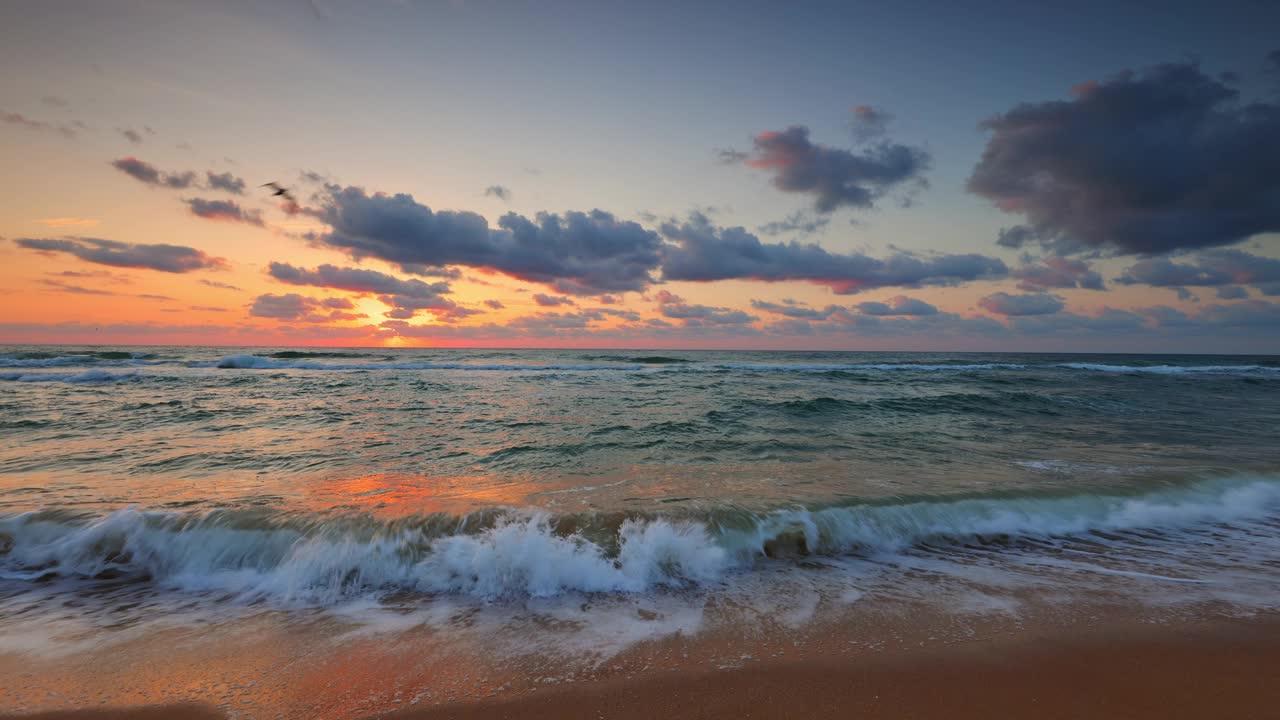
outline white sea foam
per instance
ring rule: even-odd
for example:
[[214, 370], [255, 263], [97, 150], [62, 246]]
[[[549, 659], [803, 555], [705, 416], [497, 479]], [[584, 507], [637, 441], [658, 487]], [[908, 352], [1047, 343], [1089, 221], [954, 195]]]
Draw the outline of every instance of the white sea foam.
[[406, 590], [487, 598], [506, 596], [550, 597], [572, 592], [640, 593], [660, 586], [704, 586], [722, 581], [729, 571], [749, 569], [766, 552], [776, 555], [780, 543], [801, 553], [897, 553], [916, 546], [962, 542], [975, 537], [1038, 539], [1075, 536], [1095, 532], [1161, 531], [1174, 533], [1212, 523], [1225, 524], [1274, 520], [1280, 509], [1280, 478], [1242, 478], [1212, 481], [1133, 496], [1088, 494], [1055, 498], [984, 498], [778, 511], [760, 516], [751, 527], [715, 531], [718, 520], [630, 519], [623, 523], [612, 542], [600, 545], [579, 534], [557, 533], [552, 515], [512, 510], [481, 531], [437, 535], [400, 525], [309, 522], [294, 526], [283, 520], [252, 524], [232, 514], [191, 515], [124, 510], [83, 522], [30, 513], [0, 519], [0, 536], [10, 538], [10, 549], [0, 557], [0, 573], [12, 580], [47, 575], [90, 578], [106, 572], [140, 576], [177, 589], [226, 592], [242, 598], [328, 604], [352, 597]]

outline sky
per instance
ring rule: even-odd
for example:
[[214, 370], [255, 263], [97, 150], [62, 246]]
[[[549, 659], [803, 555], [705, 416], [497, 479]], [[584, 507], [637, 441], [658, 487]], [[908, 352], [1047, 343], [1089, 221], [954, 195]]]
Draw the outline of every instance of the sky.
[[511, 2], [398, 0], [162, 1], [51, 2], [0, 5], [0, 343], [488, 347], [748, 348], [769, 349], [1280, 353], [1280, 38], [1280, 3], [1272, 2], [922, 2]]

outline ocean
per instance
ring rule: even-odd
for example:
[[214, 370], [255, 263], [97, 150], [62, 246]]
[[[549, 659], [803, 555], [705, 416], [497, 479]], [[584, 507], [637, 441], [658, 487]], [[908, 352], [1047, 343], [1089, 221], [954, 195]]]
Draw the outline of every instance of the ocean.
[[1275, 357], [923, 353], [9, 346], [0, 357], [0, 654], [79, 652], [165, 628], [232, 627], [269, 615], [275, 627], [336, 623], [343, 633], [425, 633], [488, 658], [568, 657], [597, 666], [641, 643], [744, 627], [798, 629], [851, 613], [952, 627], [956, 617], [1016, 617], [1034, 607], [1079, 613], [1103, 603], [1155, 618], [1171, 614], [1250, 615], [1280, 609], [1280, 360]]

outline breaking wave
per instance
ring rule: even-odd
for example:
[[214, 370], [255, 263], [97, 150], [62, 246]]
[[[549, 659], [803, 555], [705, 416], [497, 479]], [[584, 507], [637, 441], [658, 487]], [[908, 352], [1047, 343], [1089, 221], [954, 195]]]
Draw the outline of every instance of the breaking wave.
[[1186, 366], [1162, 365], [1140, 366], [1086, 363], [1067, 363], [1057, 366], [1062, 368], [1100, 372], [1129, 373], [1147, 373], [1169, 375], [1194, 374], [1256, 374], [1273, 373], [1280, 374], [1280, 367], [1264, 365], [1220, 365]]
[[324, 604], [359, 595], [413, 592], [493, 598], [507, 596], [549, 597], [569, 592], [635, 593], [661, 586], [701, 586], [726, 581], [730, 573], [747, 571], [764, 557], [783, 558], [813, 554], [884, 553], [994, 539], [1007, 543], [1077, 536], [1104, 543], [1117, 534], [1171, 533], [1211, 525], [1223, 533], [1234, 523], [1273, 522], [1280, 507], [1280, 478], [1255, 476], [1211, 480], [1140, 494], [1085, 494], [1057, 497], [980, 497], [778, 510], [764, 514], [725, 510], [695, 516], [558, 516], [531, 510], [488, 510], [461, 517], [434, 515], [386, 520], [366, 516], [304, 517], [222, 510], [202, 513], [150, 512], [128, 509], [97, 516], [49, 510], [0, 517], [0, 578], [35, 581], [57, 577], [130, 579], [182, 590], [228, 593], [238, 598]]
[[57, 373], [53, 372], [31, 373], [12, 372], [8, 373], [0, 373], [0, 381], [33, 383], [40, 382], [58, 382], [78, 384], [91, 383], [106, 383], [117, 382], [137, 377], [137, 373], [132, 371], [115, 373], [99, 370], [89, 370], [84, 372], [72, 373]]

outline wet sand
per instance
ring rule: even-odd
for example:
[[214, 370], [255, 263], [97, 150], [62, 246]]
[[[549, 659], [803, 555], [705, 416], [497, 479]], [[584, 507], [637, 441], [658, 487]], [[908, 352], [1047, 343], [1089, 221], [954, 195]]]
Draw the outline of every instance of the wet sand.
[[[795, 660], [769, 661], [726, 670], [666, 670], [564, 686], [478, 702], [441, 704], [369, 717], [405, 720], [508, 718], [632, 718], [647, 720], [664, 717], [721, 718], [850, 717], [877, 719], [946, 718], [950, 720], [1005, 718], [1274, 718], [1280, 705], [1280, 618], [1149, 625], [1135, 623], [1045, 634], [1036, 632], [889, 652], [836, 656], [826, 652]], [[164, 718], [258, 717], [243, 713], [226, 714], [209, 707], [173, 706], [114, 711], [59, 712], [5, 717], [78, 720], [157, 720]]]

